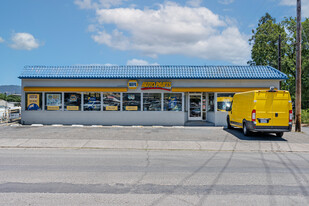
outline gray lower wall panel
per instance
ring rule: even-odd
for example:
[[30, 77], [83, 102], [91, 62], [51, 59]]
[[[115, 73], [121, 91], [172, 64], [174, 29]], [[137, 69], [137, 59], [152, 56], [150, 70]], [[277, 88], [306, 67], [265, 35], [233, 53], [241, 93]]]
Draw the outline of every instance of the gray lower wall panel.
[[185, 116], [184, 112], [150, 112], [152, 111], [144, 112], [139, 112], [131, 111], [121, 112], [105, 111], [103, 112], [87, 111], [29, 111], [23, 111], [21, 120], [23, 124], [66, 124], [70, 125], [72, 124], [95, 125], [160, 125], [164, 126], [175, 125], [185, 125]]

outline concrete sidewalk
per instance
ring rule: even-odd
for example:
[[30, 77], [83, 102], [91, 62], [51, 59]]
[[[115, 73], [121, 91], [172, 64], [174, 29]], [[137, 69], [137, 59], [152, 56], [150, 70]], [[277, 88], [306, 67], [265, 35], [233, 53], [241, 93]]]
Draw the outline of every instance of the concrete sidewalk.
[[185, 150], [208, 151], [236, 151], [243, 152], [247, 151], [276, 152], [309, 152], [309, 144], [282, 142], [247, 142], [243, 141], [231, 142], [219, 142], [197, 141], [164, 141], [120, 140], [95, 140], [65, 139], [0, 139], [0, 148], [50, 148], [73, 149], [122, 149], [126, 150], [130, 149], [135, 150]]

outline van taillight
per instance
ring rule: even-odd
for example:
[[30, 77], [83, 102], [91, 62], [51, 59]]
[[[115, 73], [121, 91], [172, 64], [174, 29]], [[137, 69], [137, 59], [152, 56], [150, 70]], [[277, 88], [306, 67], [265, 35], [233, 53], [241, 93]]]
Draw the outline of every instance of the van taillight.
[[289, 122], [292, 122], [293, 117], [293, 113], [292, 110], [289, 110]]
[[256, 122], [256, 110], [252, 110], [252, 121], [255, 122]]

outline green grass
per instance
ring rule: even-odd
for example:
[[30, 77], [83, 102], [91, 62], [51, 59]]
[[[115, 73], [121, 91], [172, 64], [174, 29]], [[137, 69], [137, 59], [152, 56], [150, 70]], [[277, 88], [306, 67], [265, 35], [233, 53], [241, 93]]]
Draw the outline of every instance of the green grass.
[[307, 124], [309, 124], [309, 109], [302, 109], [301, 118], [302, 123]]

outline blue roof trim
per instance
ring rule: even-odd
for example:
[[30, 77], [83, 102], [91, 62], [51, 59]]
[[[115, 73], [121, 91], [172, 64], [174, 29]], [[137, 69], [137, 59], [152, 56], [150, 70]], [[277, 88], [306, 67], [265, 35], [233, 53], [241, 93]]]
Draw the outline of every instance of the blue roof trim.
[[288, 79], [287, 75], [270, 66], [182, 66], [154, 65], [152, 66], [149, 65], [145, 66], [25, 66], [19, 78], [22, 79]]

